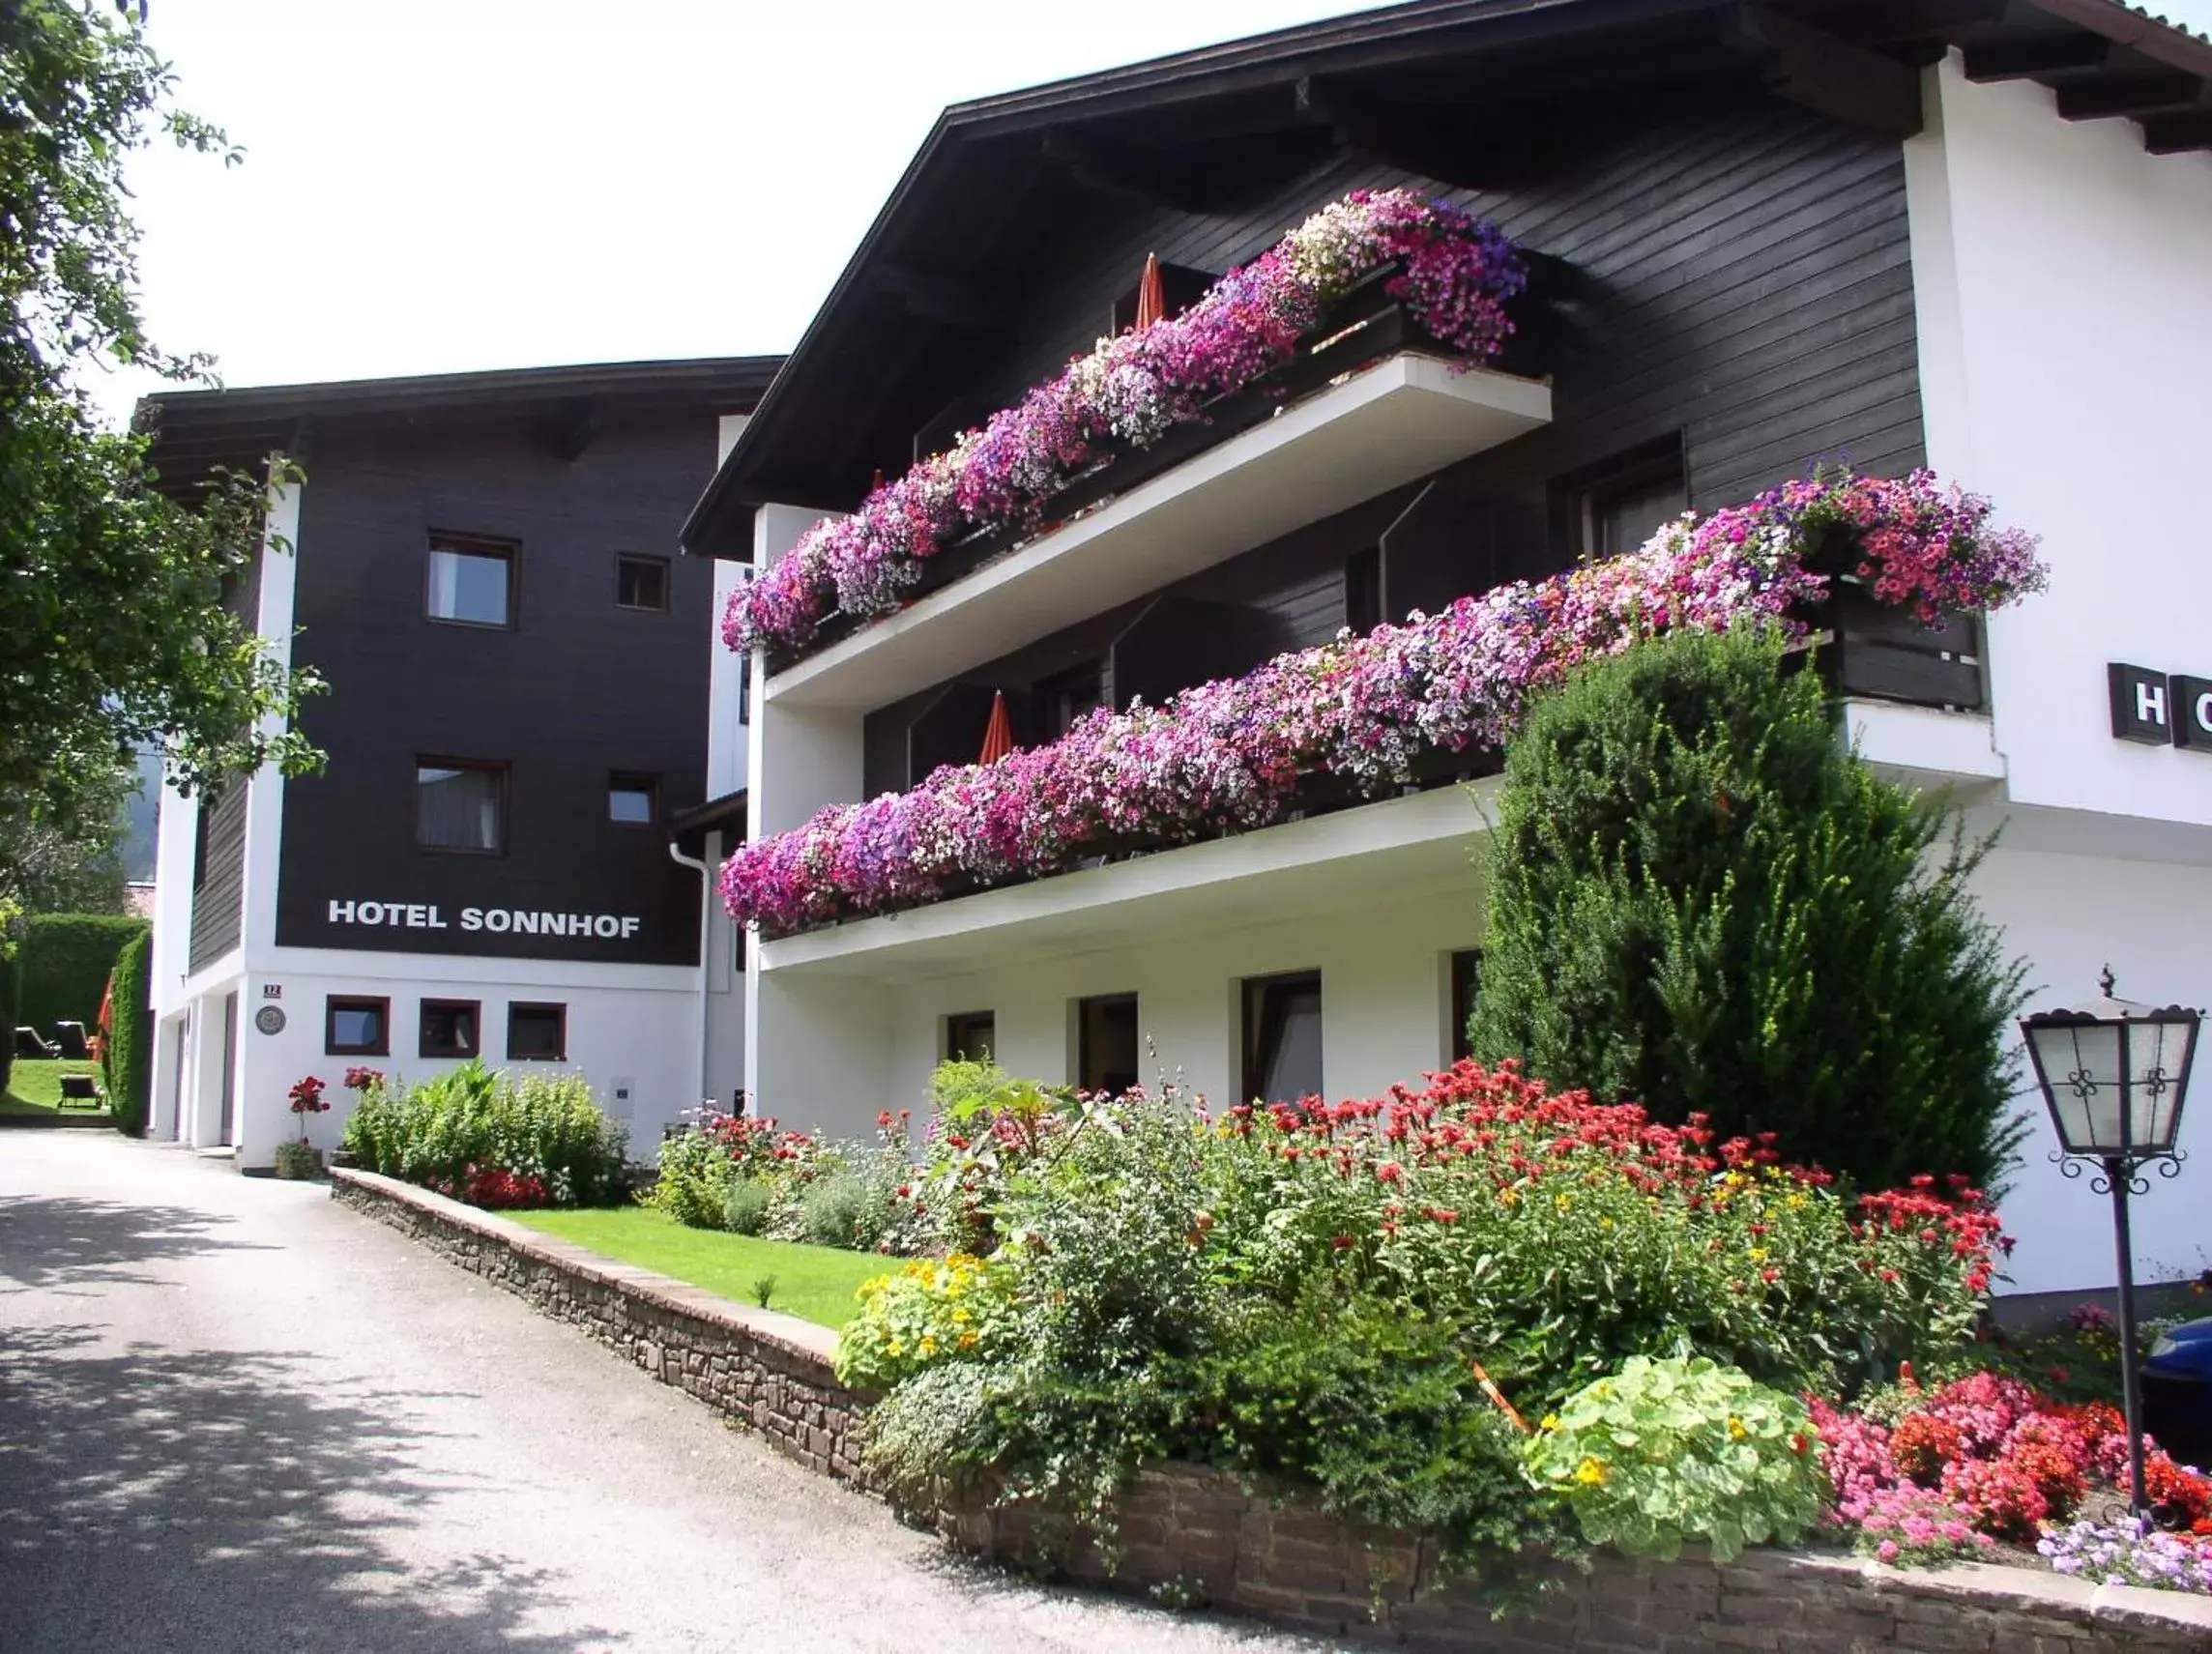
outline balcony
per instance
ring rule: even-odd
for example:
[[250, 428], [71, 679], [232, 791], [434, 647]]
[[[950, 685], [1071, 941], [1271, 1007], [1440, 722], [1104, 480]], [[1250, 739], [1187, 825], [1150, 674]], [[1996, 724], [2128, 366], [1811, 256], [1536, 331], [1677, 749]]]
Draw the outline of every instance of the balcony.
[[767, 942], [755, 953], [759, 970], [898, 981], [920, 979], [986, 958], [997, 964], [1128, 943], [1167, 934], [1343, 911], [1386, 896], [1397, 899], [1433, 891], [1441, 899], [1466, 902], [1473, 882], [1468, 848], [1495, 812], [1496, 777], [1466, 787], [1446, 786], [1211, 840]]
[[1009, 552], [966, 572], [893, 616], [869, 624], [768, 678], [770, 702], [807, 709], [866, 711], [931, 686], [1108, 608], [1134, 599], [1314, 521], [1524, 434], [1551, 421], [1551, 392], [1546, 384], [1490, 369], [1456, 370], [1446, 363], [1410, 348], [1337, 376], [1310, 394], [1224, 436], [1220, 426], [1198, 430], [1211, 444]]

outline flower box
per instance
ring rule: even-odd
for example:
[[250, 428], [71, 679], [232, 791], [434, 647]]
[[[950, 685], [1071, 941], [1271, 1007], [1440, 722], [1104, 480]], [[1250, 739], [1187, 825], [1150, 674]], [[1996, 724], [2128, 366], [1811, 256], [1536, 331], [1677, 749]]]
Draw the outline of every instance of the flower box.
[[[1251, 263], [1227, 273], [1180, 315], [1107, 338], [1014, 403], [870, 494], [852, 514], [814, 524], [774, 564], [732, 594], [721, 628], [727, 645], [786, 663], [821, 646], [823, 624], [838, 614], [847, 632], [863, 616], [888, 615], [912, 599], [917, 581], [957, 579], [959, 563], [933, 572], [929, 566], [977, 536], [1006, 535], [1004, 543], [968, 555], [991, 556], [1085, 505], [1084, 486], [1111, 492], [1131, 486], [1132, 471], [1102, 481], [1098, 456], [1141, 450], [1163, 469], [1195, 450], [1169, 445], [1180, 427], [1214, 428], [1189, 442], [1219, 442], [1234, 416], [1258, 421], [1275, 401], [1389, 349], [1400, 299], [1437, 342], [1469, 363], [1493, 359], [1513, 330], [1505, 310], [1527, 279], [1519, 253], [1500, 232], [1453, 206], [1400, 190], [1360, 189], [1316, 214]], [[1255, 402], [1238, 400], [1270, 380]]]
[[[1236, 392], [1208, 400], [1197, 420], [1176, 425], [1147, 448], [1108, 436], [1090, 444], [1091, 461], [1040, 503], [1033, 517], [975, 528], [918, 564], [918, 573], [904, 594], [909, 604], [928, 596], [1272, 418], [1279, 411], [1375, 363], [1410, 349], [1456, 361], [1456, 354], [1433, 337], [1390, 285], [1406, 274], [1402, 257], [1377, 265], [1326, 306], [1321, 320], [1301, 335], [1293, 358]], [[843, 640], [881, 616], [830, 612], [801, 648], [771, 647], [767, 662], [771, 676]]]
[[[1825, 474], [1785, 485], [1744, 506], [1668, 523], [1638, 552], [1457, 600], [1440, 613], [1276, 657], [1252, 672], [1187, 688], [1160, 705], [1091, 713], [1051, 745], [1017, 752], [994, 766], [946, 766], [911, 791], [826, 808], [801, 827], [746, 846], [725, 863], [718, 885], [731, 914], [780, 935], [999, 885], [1062, 874], [1107, 857], [1181, 844], [1489, 772], [1531, 698], [1562, 681], [1577, 665], [1664, 631], [1778, 624], [1825, 642], [1846, 692], [1921, 695], [1933, 684], [1954, 705], [1979, 704], [1978, 664], [1963, 648], [1971, 627], [1945, 616], [2011, 601], [2043, 582], [2030, 537], [1991, 527], [1989, 503], [1918, 473], [1901, 479]], [[1852, 550], [1836, 553], [1847, 575], [1820, 574], [1803, 557], [1840, 533]]]

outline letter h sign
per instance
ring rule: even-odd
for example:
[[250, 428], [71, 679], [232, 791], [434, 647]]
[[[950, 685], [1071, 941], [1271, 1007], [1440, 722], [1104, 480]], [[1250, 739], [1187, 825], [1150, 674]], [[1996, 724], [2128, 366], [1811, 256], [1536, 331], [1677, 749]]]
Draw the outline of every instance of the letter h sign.
[[2162, 673], [2124, 663], [2108, 663], [2111, 733], [2117, 739], [2157, 745], [2173, 745], [2196, 750], [2212, 749], [2212, 680]]

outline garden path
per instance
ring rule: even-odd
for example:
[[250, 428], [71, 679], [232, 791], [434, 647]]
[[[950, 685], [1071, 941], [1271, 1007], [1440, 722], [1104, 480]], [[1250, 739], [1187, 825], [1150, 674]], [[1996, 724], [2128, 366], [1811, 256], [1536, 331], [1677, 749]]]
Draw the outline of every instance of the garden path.
[[571, 1331], [330, 1201], [324, 1187], [236, 1176], [227, 1163], [100, 1133], [19, 1132], [0, 1138], [0, 1649], [470, 1651], [591, 1650], [966, 1651], [1319, 1649], [1284, 1635], [1023, 1583], [957, 1562], [876, 1504], [819, 1481]]

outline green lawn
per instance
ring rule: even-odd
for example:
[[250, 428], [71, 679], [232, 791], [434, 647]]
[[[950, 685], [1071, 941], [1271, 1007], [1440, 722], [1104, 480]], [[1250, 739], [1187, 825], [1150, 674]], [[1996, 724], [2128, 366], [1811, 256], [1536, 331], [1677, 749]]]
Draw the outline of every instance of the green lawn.
[[856, 1292], [860, 1284], [896, 1266], [896, 1261], [873, 1255], [686, 1228], [661, 1212], [634, 1205], [626, 1208], [512, 1212], [506, 1214], [537, 1230], [622, 1262], [648, 1268], [745, 1304], [759, 1301], [754, 1283], [771, 1274], [776, 1279], [769, 1307], [836, 1330], [857, 1313]]
[[[54, 1114], [60, 1101], [60, 1078], [66, 1074], [97, 1074], [97, 1066], [89, 1061], [17, 1059], [14, 1063], [7, 1091], [0, 1098], [0, 1114]], [[67, 1112], [73, 1114], [92, 1114], [79, 1103]]]

